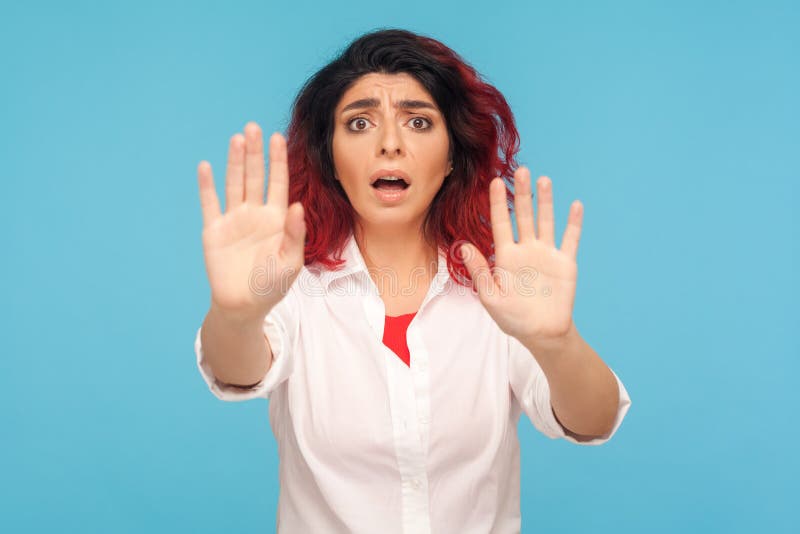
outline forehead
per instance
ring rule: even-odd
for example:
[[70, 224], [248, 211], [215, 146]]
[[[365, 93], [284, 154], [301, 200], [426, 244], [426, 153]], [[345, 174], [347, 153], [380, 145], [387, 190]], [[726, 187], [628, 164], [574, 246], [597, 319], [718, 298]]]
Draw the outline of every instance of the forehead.
[[361, 77], [346, 90], [337, 105], [337, 109], [341, 109], [350, 101], [362, 98], [377, 98], [382, 100], [387, 97], [390, 101], [407, 100], [425, 100], [436, 105], [432, 97], [416, 78], [407, 73], [386, 74], [382, 73], [369, 73]]

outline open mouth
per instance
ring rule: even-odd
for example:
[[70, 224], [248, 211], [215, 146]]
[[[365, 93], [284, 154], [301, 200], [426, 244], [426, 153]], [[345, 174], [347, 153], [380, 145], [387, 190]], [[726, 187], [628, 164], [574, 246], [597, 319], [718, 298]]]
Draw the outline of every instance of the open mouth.
[[409, 187], [409, 185], [403, 178], [387, 176], [378, 179], [371, 184], [374, 188], [381, 190], [388, 191], [403, 190]]

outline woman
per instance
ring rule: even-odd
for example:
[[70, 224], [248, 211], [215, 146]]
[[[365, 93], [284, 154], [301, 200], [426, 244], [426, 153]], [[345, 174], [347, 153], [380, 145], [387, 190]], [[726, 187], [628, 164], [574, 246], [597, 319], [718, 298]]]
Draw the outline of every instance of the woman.
[[[603, 444], [617, 430], [631, 402], [623, 385], [578, 333], [572, 319], [577, 272], [576, 257], [582, 215], [580, 203], [573, 203], [561, 248], [554, 247], [552, 190], [546, 176], [538, 180], [538, 221], [535, 229], [529, 171], [514, 164], [519, 141], [510, 109], [501, 94], [442, 43], [406, 31], [386, 30], [364, 35], [309, 80], [296, 99], [286, 141], [277, 133], [269, 139], [268, 196], [263, 202], [264, 166], [261, 130], [252, 122], [231, 139], [226, 181], [226, 212], [222, 214], [207, 161], [198, 166], [205, 258], [211, 289], [211, 307], [194, 343], [199, 369], [215, 396], [227, 401], [269, 397], [270, 421], [280, 452], [279, 532], [483, 532], [520, 532], [520, 450], [515, 428], [523, 411], [543, 434], [583, 444]], [[514, 200], [520, 241], [513, 238], [507, 200]], [[515, 194], [510, 194], [504, 181], [512, 178]]]

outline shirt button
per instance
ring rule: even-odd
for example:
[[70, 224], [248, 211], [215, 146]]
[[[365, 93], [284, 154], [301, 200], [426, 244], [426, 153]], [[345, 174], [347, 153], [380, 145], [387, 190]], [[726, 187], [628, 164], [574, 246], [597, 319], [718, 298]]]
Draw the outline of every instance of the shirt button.
[[422, 486], [421, 482], [417, 479], [414, 479], [411, 481], [411, 485], [414, 490], [420, 490]]
[[417, 367], [419, 371], [423, 372], [427, 370], [427, 364], [424, 362], [420, 362]]
[[429, 418], [426, 416], [421, 416], [420, 418], [420, 422], [423, 424], [428, 424], [429, 422]]

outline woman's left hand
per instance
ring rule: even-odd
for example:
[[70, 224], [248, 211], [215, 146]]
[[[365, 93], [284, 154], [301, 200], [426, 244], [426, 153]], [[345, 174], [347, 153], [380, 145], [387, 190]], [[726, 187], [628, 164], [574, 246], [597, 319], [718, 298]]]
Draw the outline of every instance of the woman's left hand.
[[543, 176], [538, 180], [537, 229], [534, 225], [530, 171], [521, 166], [514, 174], [514, 206], [518, 225], [519, 242], [514, 241], [504, 182], [500, 177], [493, 179], [490, 185], [491, 222], [495, 247], [495, 267], [490, 273], [487, 261], [473, 244], [463, 245], [461, 254], [477, 289], [479, 297], [490, 315], [502, 330], [527, 345], [564, 340], [573, 327], [572, 318], [577, 276], [576, 256], [581, 230], [583, 206], [577, 199], [572, 203], [560, 250], [555, 247], [552, 185], [550, 179]]

